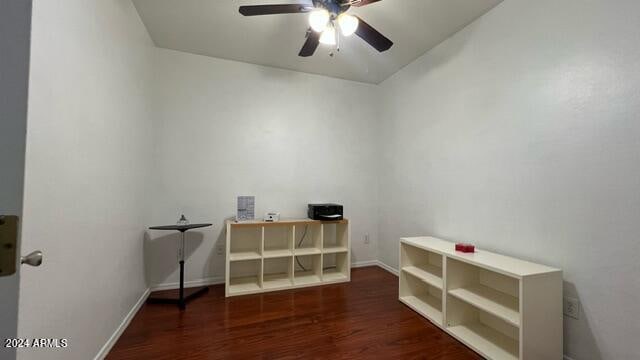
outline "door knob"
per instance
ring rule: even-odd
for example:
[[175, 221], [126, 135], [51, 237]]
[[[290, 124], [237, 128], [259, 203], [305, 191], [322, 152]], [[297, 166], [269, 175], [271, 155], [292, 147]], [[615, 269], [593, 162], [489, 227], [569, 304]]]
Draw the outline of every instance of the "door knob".
[[37, 250], [25, 256], [21, 256], [21, 264], [25, 264], [36, 267], [41, 265], [42, 264], [43, 256], [42, 252], [39, 250]]

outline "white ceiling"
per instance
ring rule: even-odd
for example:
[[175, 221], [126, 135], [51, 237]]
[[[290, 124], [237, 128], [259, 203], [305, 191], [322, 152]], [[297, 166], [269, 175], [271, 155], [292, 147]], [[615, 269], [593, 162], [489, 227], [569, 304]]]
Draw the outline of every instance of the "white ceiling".
[[329, 56], [330, 48], [321, 44], [312, 58], [302, 58], [297, 55], [305, 40], [305, 35], [308, 25], [306, 14], [291, 14], [245, 17], [238, 13], [238, 6], [243, 5], [290, 3], [311, 3], [308, 0], [133, 0], [135, 5], [155, 44], [159, 47], [215, 57], [376, 84], [381, 82], [498, 4], [503, 0], [385, 0], [359, 8], [353, 6], [348, 12], [357, 15], [393, 41], [395, 45], [387, 52], [379, 53], [355, 35], [341, 40], [341, 51], [334, 57]]

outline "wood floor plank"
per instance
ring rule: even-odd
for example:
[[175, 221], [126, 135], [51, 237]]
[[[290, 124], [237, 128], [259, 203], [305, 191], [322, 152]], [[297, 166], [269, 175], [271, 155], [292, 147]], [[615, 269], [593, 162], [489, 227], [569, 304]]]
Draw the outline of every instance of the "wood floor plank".
[[209, 293], [190, 302], [182, 313], [173, 305], [145, 304], [122, 335], [107, 357], [111, 360], [156, 359], [189, 359], [193, 360], [242, 359], [413, 359], [452, 360], [480, 359], [482, 358], [398, 301], [397, 277], [377, 267], [352, 269], [352, 281], [347, 283], [253, 295], [225, 298], [223, 285], [211, 286]]

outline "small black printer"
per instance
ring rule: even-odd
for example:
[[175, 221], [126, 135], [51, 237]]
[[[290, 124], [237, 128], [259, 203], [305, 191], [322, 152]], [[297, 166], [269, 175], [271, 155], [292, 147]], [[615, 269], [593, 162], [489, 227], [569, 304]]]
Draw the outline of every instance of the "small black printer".
[[308, 204], [308, 218], [315, 220], [322, 220], [326, 221], [331, 220], [343, 220], [343, 206], [338, 204], [329, 204]]

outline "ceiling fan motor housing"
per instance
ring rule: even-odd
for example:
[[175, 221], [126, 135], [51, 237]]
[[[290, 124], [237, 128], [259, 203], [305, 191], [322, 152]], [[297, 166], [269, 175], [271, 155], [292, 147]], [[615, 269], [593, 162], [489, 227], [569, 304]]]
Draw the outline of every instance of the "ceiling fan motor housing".
[[350, 7], [350, 2], [346, 2], [341, 0], [313, 0], [314, 7], [319, 8], [323, 8], [327, 10], [334, 18], [342, 13], [347, 11]]

